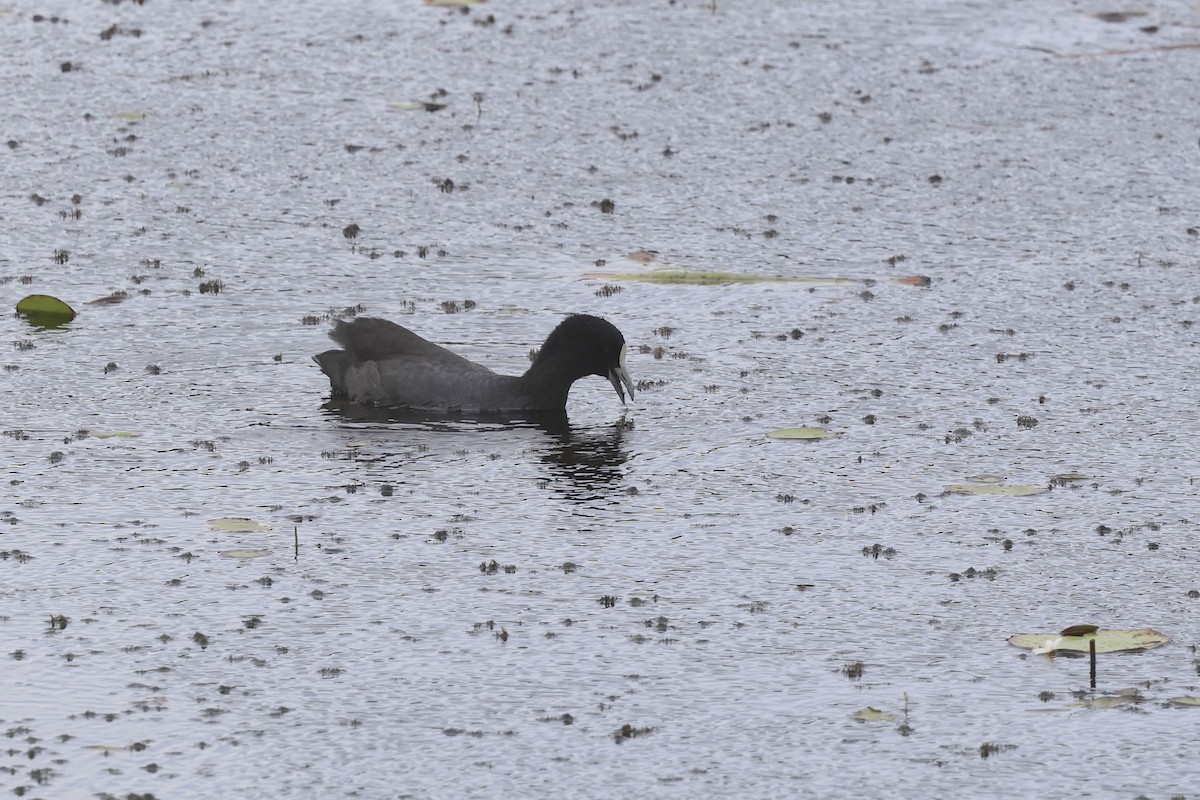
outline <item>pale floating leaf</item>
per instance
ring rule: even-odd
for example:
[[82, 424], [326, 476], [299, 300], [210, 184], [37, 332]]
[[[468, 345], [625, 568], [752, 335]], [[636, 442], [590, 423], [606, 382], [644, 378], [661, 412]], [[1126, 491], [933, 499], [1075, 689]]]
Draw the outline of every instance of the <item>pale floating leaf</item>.
[[1085, 698], [1067, 705], [1069, 707], [1103, 709], [1116, 708], [1139, 702], [1143, 700], [1142, 696], [1136, 690], [1128, 689], [1091, 698]]
[[1003, 478], [997, 475], [983, 474], [979, 475], [967, 476], [965, 480], [971, 483], [994, 484], [999, 484], [1003, 483]]
[[271, 526], [246, 518], [220, 518], [207, 521], [210, 530], [234, 533], [257, 532], [271, 530]]
[[1054, 475], [1052, 479], [1059, 482], [1073, 482], [1091, 479], [1091, 476], [1085, 474], [1072, 472], [1073, 473], [1063, 473]]
[[1100, 697], [1080, 700], [1070, 704], [1068, 707], [1104, 709], [1117, 707], [1135, 702], [1132, 698], [1120, 697], [1104, 696]]
[[781, 439], [814, 440], [835, 437], [837, 434], [822, 428], [816, 427], [794, 427], [790, 428], [783, 428], [766, 433], [768, 438]]
[[1181, 707], [1200, 707], [1200, 697], [1196, 696], [1179, 696], [1170, 698], [1168, 702]]
[[273, 553], [270, 549], [264, 549], [243, 548], [241, 549], [234, 549], [219, 551], [219, 555], [229, 558], [244, 559], [253, 559], [267, 556]]
[[131, 121], [136, 121], [144, 119], [148, 116], [146, 112], [127, 111], [129, 112], [120, 112], [113, 114], [113, 118]]
[[140, 436], [139, 433], [128, 431], [118, 430], [116, 431], [103, 431], [91, 432], [90, 437], [100, 439], [115, 438], [136, 438]]
[[972, 484], [954, 484], [946, 487], [947, 493], [956, 494], [1022, 497], [1036, 495], [1049, 491], [1047, 487], [1021, 484], [970, 483]]
[[867, 707], [848, 715], [853, 719], [861, 721], [878, 721], [891, 722], [897, 720], [896, 716], [888, 712], [872, 707]]
[[1057, 634], [1020, 634], [1010, 637], [1007, 641], [1014, 646], [1041, 654], [1062, 651], [1080, 652], [1084, 653], [1089, 652], [1091, 640], [1095, 640], [1097, 653], [1103, 653], [1144, 650], [1155, 648], [1170, 641], [1169, 637], [1151, 629], [1101, 629], [1092, 633], [1076, 636]]

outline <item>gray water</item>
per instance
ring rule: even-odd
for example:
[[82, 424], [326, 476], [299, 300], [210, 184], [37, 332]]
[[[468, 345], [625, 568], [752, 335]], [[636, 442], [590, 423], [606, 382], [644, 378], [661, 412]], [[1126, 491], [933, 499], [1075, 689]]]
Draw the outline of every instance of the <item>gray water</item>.
[[[24, 797], [1200, 797], [1197, 715], [1166, 700], [1199, 692], [1196, 463], [1200, 74], [1200, 43], [1200, 11], [1186, 2], [1157, 3], [1144, 15], [1110, 23], [1080, 3], [489, 3], [464, 12], [403, 3], [15, 2], [1, 8], [0, 291], [6, 308], [30, 292], [57, 295], [81, 311], [75, 322], [49, 331], [3, 315], [4, 506], [0, 511], [0, 787]], [[600, 313], [625, 332], [640, 393], [625, 409], [602, 379], [582, 381], [571, 394], [568, 425], [380, 418], [325, 406], [329, 385], [308, 357], [328, 346], [329, 315], [359, 305], [505, 373], [524, 370], [528, 353], [566, 312]], [[1084, 623], [1159, 630], [1173, 641], [1154, 651], [1101, 657], [1096, 695], [1137, 686], [1142, 700], [1113, 710], [1072, 707], [1077, 692], [1090, 697], [1086, 660], [1023, 655], [1007, 637]], [[626, 256], [647, 249], [686, 269], [851, 279], [846, 283], [667, 286], [587, 275], [644, 269]], [[1030, 498], [947, 495], [944, 488], [982, 474], [1053, 489]], [[773, 441], [768, 431], [817, 424], [841, 435], [818, 442]], [[249, 517], [268, 529], [240, 534], [209, 529], [210, 519]], [[870, 705], [896, 718], [864, 724], [850, 715]], [[409, 100], [437, 100], [440, 111], [395, 108]], [[122, 290], [124, 303], [87, 304]], [[927, 288], [893, 280], [927, 275]]]

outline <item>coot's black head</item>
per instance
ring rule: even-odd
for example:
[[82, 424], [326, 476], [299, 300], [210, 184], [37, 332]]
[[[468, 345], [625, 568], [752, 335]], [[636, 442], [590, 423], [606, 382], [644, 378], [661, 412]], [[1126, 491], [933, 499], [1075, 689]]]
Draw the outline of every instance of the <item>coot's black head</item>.
[[602, 318], [590, 315], [579, 314], [567, 317], [548, 336], [538, 355], [538, 361], [546, 360], [560, 369], [569, 369], [575, 377], [597, 375], [609, 379], [624, 404], [625, 398], [622, 383], [632, 399], [634, 395], [634, 385], [625, 363], [627, 348], [623, 335], [616, 327]]

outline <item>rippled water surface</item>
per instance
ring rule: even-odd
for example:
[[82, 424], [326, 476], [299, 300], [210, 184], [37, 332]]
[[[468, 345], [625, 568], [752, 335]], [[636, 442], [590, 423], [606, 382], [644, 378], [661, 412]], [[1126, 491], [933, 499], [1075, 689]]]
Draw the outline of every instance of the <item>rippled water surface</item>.
[[[1200, 797], [1196, 713], [1166, 701], [1199, 692], [1195, 398], [1200, 241], [1200, 10], [1170, 1], [1131, 17], [1080, 3], [489, 3], [464, 11], [404, 3], [14, 2], [1, 5], [0, 300], [51, 293], [81, 311], [57, 330], [1, 315], [4, 487], [0, 521], [0, 787], [20, 797]], [[354, 310], [391, 318], [496, 370], [516, 373], [564, 313], [600, 313], [625, 332], [640, 393], [626, 409], [599, 378], [576, 386], [565, 419], [421, 419], [328, 405], [328, 383], [308, 357], [326, 347], [330, 317]], [[1086, 660], [1023, 655], [1007, 637], [1086, 623], [1163, 631], [1173, 641], [1151, 652], [1100, 657], [1097, 695], [1137, 686], [1141, 701], [1110, 710], [1070, 707], [1089, 692]], [[847, 281], [670, 286], [591, 274], [644, 272], [640, 251], [679, 268]], [[947, 495], [945, 488], [981, 476], [1052, 489], [1031, 497]], [[769, 430], [815, 424], [839, 435], [817, 442], [768, 440]], [[214, 530], [212, 519], [253, 519], [259, 531]], [[873, 706], [892, 720], [860, 723], [850, 715]]]

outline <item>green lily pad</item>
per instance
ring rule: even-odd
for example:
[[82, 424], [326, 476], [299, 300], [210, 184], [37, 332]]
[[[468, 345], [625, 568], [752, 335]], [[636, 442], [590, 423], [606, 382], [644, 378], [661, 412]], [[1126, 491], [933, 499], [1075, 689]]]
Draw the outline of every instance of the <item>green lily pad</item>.
[[1061, 651], [1089, 653], [1091, 640], [1095, 640], [1097, 653], [1148, 650], [1162, 645], [1170, 641], [1169, 637], [1151, 629], [1101, 629], [1082, 635], [1044, 634], [1020, 634], [1012, 636], [1007, 640], [1011, 645], [1040, 654], [1051, 654]]
[[76, 312], [65, 302], [52, 296], [41, 294], [35, 294], [24, 297], [17, 303], [15, 309], [18, 313], [26, 317], [31, 324], [41, 327], [53, 327], [67, 323], [76, 318]]
[[268, 549], [260, 549], [245, 548], [241, 549], [234, 549], [219, 551], [219, 555], [229, 558], [246, 559], [251, 559], [263, 557], [271, 554], [273, 552]]
[[867, 707], [848, 715], [853, 719], [866, 722], [873, 721], [880, 721], [889, 722], [897, 720], [896, 716], [888, 712], [872, 707]]
[[768, 438], [781, 439], [815, 440], [819, 439], [835, 437], [837, 434], [822, 428], [816, 427], [795, 427], [791, 428], [784, 428], [772, 431], [766, 434]]
[[954, 484], [946, 487], [946, 492], [953, 494], [960, 494], [1022, 497], [1036, 495], [1049, 491], [1047, 487], [1022, 484], [982, 483], [971, 483], [967, 484]]
[[271, 530], [271, 526], [246, 518], [220, 518], [207, 521], [210, 530], [234, 533], [257, 532]]

